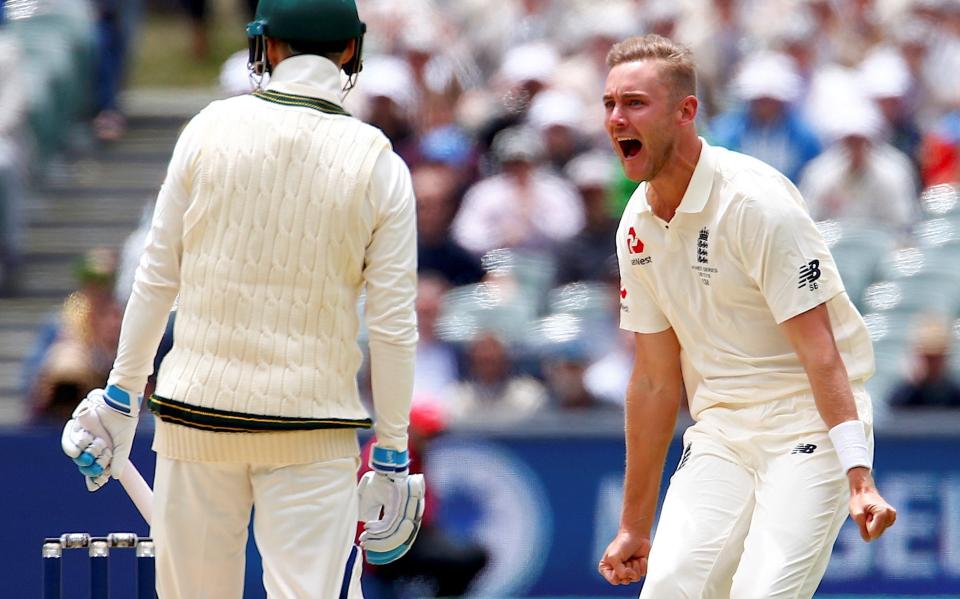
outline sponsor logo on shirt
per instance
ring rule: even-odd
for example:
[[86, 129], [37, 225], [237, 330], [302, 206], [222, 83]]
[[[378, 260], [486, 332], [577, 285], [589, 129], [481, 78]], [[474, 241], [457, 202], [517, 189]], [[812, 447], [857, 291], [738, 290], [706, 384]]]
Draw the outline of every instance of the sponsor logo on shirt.
[[820, 261], [815, 259], [806, 264], [802, 265], [799, 270], [798, 289], [806, 286], [812, 291], [816, 290], [820, 287], [817, 282], [821, 275], [820, 265]]
[[627, 290], [625, 286], [621, 285], [619, 293], [621, 299], [620, 304], [620, 310], [623, 312], [629, 312], [629, 308], [625, 302], [628, 294]]
[[[627, 247], [629, 254], [634, 255], [643, 253], [645, 245], [638, 237], [634, 227], [630, 227], [628, 231], [626, 239], [627, 243]], [[649, 256], [639, 257], [631, 258], [631, 265], [636, 266], [649, 264], [653, 259]]]
[[813, 444], [806, 444], [801, 442], [796, 445], [791, 452], [791, 455], [800, 454], [812, 454], [817, 449], [817, 445]]

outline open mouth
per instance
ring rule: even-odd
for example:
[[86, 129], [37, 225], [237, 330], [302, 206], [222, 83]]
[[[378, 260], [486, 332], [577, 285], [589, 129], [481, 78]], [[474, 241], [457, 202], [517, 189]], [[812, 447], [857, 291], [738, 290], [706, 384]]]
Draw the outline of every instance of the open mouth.
[[623, 139], [619, 139], [618, 141], [622, 154], [626, 159], [630, 159], [636, 156], [641, 150], [643, 144], [638, 139], [632, 138], [625, 138]]

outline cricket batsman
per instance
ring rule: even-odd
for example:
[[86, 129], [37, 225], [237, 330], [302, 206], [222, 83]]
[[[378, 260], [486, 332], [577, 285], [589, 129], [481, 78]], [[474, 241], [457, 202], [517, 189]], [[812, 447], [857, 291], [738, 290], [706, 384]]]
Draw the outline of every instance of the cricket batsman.
[[[156, 391], [146, 404], [157, 417], [153, 445], [157, 460], [151, 533], [156, 542], [157, 592], [163, 599], [242, 598], [246, 538], [252, 510], [254, 536], [263, 560], [265, 589], [272, 598], [360, 598], [361, 555], [354, 543], [358, 513], [366, 524], [360, 540], [368, 563], [388, 563], [405, 554], [415, 539], [424, 505], [423, 477], [408, 474], [407, 434], [417, 333], [414, 306], [416, 274], [414, 199], [409, 171], [380, 131], [350, 116], [340, 102], [359, 74], [365, 29], [353, 0], [261, 0], [248, 30], [252, 76], [271, 73], [269, 86], [252, 94], [211, 103], [185, 126], [175, 147], [124, 318], [118, 354], [105, 389], [94, 390], [81, 402], [63, 431], [62, 449], [76, 462], [91, 492], [119, 476], [127, 465], [147, 377], [171, 307], [179, 296], [173, 347], [159, 369]], [[373, 386], [375, 423], [360, 402], [356, 380], [360, 364], [358, 300], [364, 290]], [[370, 458], [371, 471], [356, 486], [359, 452], [356, 430], [374, 426], [377, 441]], [[93, 414], [107, 434], [97, 435], [79, 422]]]

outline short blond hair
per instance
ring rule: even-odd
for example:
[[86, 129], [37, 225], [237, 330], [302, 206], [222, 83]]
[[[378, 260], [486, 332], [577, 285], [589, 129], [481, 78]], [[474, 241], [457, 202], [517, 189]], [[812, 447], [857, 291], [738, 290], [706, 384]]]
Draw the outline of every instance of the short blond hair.
[[606, 62], [609, 69], [624, 63], [647, 60], [658, 60], [661, 66], [661, 72], [665, 77], [672, 92], [680, 98], [696, 94], [696, 81], [695, 66], [691, 50], [685, 46], [657, 34], [648, 34], [628, 38], [613, 45], [607, 55]]

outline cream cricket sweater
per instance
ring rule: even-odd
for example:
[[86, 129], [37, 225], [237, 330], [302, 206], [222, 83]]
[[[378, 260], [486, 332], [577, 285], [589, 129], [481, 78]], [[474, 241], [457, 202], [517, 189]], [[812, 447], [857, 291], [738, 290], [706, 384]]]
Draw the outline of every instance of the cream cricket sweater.
[[124, 319], [119, 351], [109, 382], [133, 391], [143, 390], [170, 306], [179, 293], [173, 348], [162, 363], [150, 407], [159, 417], [153, 446], [159, 454], [175, 459], [285, 464], [357, 455], [356, 428], [370, 427], [370, 419], [359, 399], [355, 376], [360, 365], [358, 299], [365, 286], [377, 439], [388, 447], [405, 450], [416, 338], [415, 312], [416, 250], [413, 195], [409, 172], [380, 131], [347, 115], [338, 104], [339, 72], [330, 60], [314, 56], [295, 56], [278, 64], [266, 92], [211, 103], [185, 127], [174, 152]]

